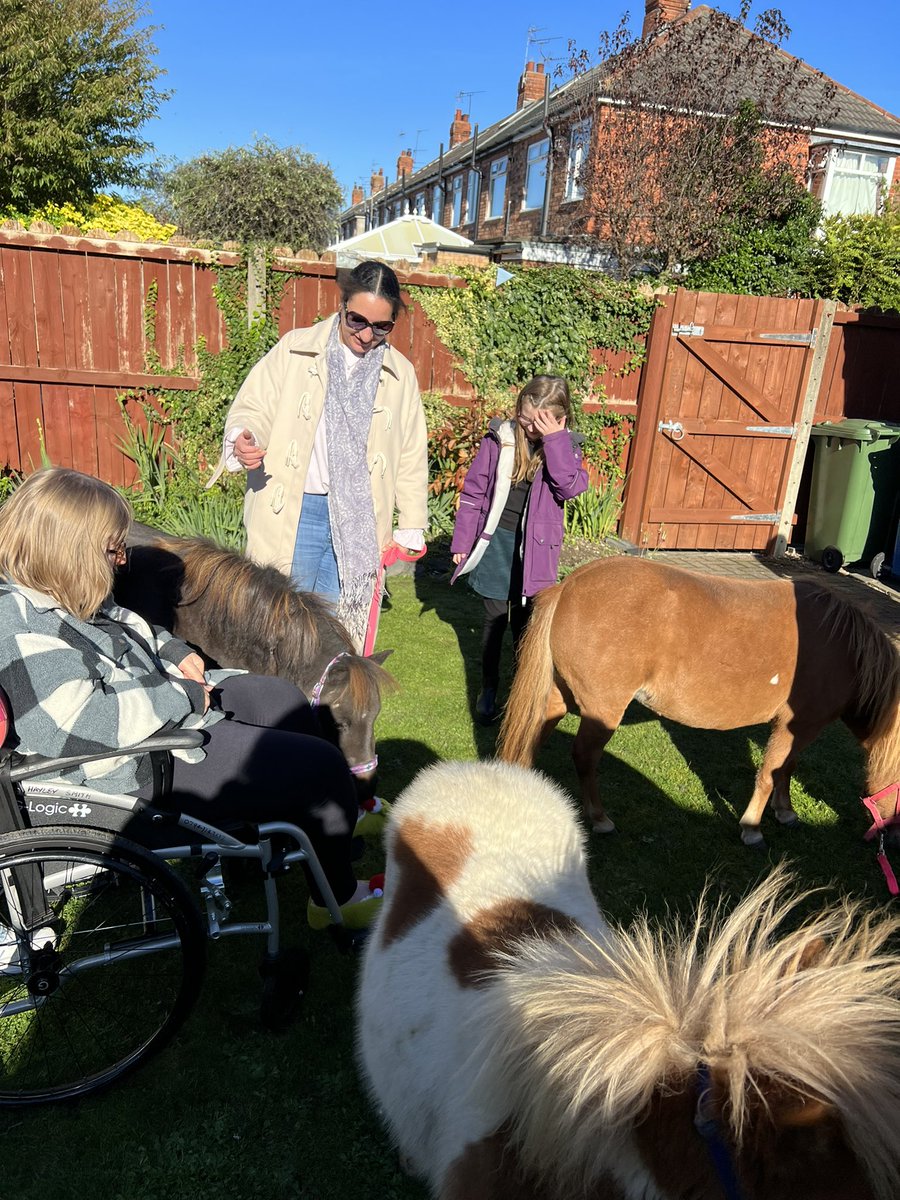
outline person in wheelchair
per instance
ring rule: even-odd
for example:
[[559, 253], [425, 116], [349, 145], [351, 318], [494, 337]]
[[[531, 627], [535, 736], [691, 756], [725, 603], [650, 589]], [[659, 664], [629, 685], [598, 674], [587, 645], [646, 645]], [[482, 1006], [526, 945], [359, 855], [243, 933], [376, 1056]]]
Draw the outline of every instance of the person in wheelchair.
[[[380, 906], [381, 889], [357, 879], [350, 856], [358, 809], [353, 777], [341, 752], [318, 734], [315, 716], [302, 692], [283, 679], [234, 671], [205, 671], [203, 658], [169, 632], [112, 603], [114, 570], [125, 561], [125, 542], [133, 516], [126, 501], [109, 485], [75, 470], [51, 467], [40, 470], [24, 481], [0, 510], [0, 686], [11, 701], [17, 750], [54, 757], [123, 749], [163, 730], [198, 728], [204, 733], [203, 747], [173, 751], [172, 801], [185, 812], [209, 823], [283, 821], [297, 824], [308, 834], [349, 929], [366, 929]], [[57, 777], [104, 792], [152, 797], [152, 768], [148, 757], [118, 757], [84, 763]], [[308, 920], [312, 928], [325, 928], [332, 919], [310, 873]]]

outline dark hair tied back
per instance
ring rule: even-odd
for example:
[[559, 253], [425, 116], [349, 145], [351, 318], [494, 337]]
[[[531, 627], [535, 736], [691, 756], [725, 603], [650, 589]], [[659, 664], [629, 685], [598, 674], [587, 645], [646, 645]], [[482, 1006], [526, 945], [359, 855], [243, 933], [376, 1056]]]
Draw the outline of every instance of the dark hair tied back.
[[359, 263], [352, 271], [339, 273], [337, 281], [341, 292], [342, 300], [345, 304], [354, 294], [366, 293], [383, 298], [391, 304], [392, 319], [396, 318], [398, 312], [403, 307], [398, 279], [394, 271], [383, 262], [367, 260]]

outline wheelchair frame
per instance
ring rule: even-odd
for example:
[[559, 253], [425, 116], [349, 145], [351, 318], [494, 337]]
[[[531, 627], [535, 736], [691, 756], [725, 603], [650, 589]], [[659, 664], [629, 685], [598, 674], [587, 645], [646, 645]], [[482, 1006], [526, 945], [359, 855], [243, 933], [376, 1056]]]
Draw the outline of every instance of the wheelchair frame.
[[[157, 806], [171, 790], [171, 751], [200, 745], [200, 730], [159, 734], [124, 750], [53, 759], [0, 751], [0, 921], [10, 933], [0, 965], [0, 1106], [33, 1105], [88, 1095], [110, 1085], [163, 1047], [186, 1020], [197, 998], [205, 969], [205, 941], [246, 934], [265, 935], [263, 1022], [274, 1028], [285, 1024], [307, 984], [306, 957], [281, 951], [278, 877], [296, 863], [307, 863], [339, 934], [342, 914], [306, 832], [287, 822], [252, 823], [259, 839], [247, 842], [204, 820]], [[149, 755], [155, 771], [152, 802], [45, 777], [66, 768], [112, 757]], [[172, 843], [153, 850], [110, 828], [62, 819], [49, 827], [28, 823], [28, 799], [54, 800], [80, 816], [97, 804], [146, 821]], [[223, 859], [257, 859], [263, 872], [266, 920], [233, 922], [221, 868]], [[87, 986], [102, 967], [113, 967], [115, 997], [133, 991], [134, 1034], [123, 1021], [120, 1030], [108, 1031], [103, 1018], [103, 983], [93, 990]], [[169, 860], [199, 860], [201, 908]], [[62, 1039], [80, 1038], [76, 1064], [67, 1062], [67, 1047], [37, 1047], [58, 1033]], [[132, 964], [155, 955], [173, 964], [169, 969], [128, 975]], [[7, 718], [0, 697], [0, 725]], [[111, 1061], [87, 1064], [88, 1057]], [[87, 1022], [95, 1022], [88, 1039]]]

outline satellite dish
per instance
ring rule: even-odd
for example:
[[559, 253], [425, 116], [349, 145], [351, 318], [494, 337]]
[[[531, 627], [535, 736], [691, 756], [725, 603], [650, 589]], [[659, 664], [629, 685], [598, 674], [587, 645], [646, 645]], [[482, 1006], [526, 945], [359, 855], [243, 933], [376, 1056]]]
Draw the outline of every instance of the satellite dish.
[[499, 266], [496, 277], [495, 284], [498, 287], [510, 280], [514, 277], [512, 273]]

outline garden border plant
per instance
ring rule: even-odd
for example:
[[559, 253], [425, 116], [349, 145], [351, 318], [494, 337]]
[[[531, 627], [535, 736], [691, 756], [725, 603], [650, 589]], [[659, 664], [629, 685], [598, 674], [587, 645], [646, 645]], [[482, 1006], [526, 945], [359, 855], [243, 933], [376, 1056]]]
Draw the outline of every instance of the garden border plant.
[[[431, 526], [444, 533], [453, 529], [450, 496], [457, 492], [489, 418], [511, 408], [511, 395], [536, 374], [559, 374], [568, 379], [573, 394], [576, 428], [585, 435], [584, 456], [592, 474], [589, 490], [566, 508], [566, 535], [595, 542], [614, 532], [621, 504], [625, 453], [631, 433], [631, 422], [604, 403], [602, 373], [590, 355], [594, 347], [631, 353], [623, 374], [638, 368], [643, 361], [645, 340], [657, 299], [642, 293], [633, 283], [622, 283], [600, 274], [563, 266], [511, 268], [512, 278], [498, 287], [496, 268], [460, 269], [466, 288], [409, 287], [409, 293], [435, 325], [440, 340], [456, 356], [459, 369], [474, 388], [478, 399], [466, 408], [428, 400]], [[584, 409], [587, 400], [600, 405], [596, 413]]]

